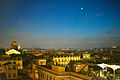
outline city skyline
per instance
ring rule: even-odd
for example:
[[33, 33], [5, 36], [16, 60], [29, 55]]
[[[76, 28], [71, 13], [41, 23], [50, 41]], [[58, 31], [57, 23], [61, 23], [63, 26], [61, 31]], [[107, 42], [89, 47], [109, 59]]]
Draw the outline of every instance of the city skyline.
[[34, 48], [32, 47], [39, 48], [90, 48], [105, 47], [115, 45], [120, 45], [120, 35], [119, 37], [120, 31], [120, 1], [118, 0], [39, 0], [41, 1], [35, 0], [28, 0], [30, 1], [24, 0], [10, 0], [12, 1], [6, 0], [1, 0], [0, 3], [0, 38], [1, 36], [0, 43], [0, 47], [6, 47], [10, 46], [10, 43], [14, 37], [15, 37], [18, 42], [19, 43], [24, 47], [29, 47]]

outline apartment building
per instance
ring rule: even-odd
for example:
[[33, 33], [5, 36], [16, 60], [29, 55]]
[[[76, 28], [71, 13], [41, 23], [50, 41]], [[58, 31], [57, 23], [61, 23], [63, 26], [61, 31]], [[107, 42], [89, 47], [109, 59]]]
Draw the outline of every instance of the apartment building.
[[50, 69], [43, 67], [40, 66], [38, 70], [38, 80], [91, 80], [91, 77], [90, 77], [80, 74], [72, 72], [65, 72], [65, 67], [56, 66], [52, 66], [52, 69]]
[[81, 59], [82, 58], [78, 55], [65, 55], [61, 56], [55, 56], [53, 57], [53, 61], [54, 65], [61, 65], [65, 66], [71, 61], [80, 61]]

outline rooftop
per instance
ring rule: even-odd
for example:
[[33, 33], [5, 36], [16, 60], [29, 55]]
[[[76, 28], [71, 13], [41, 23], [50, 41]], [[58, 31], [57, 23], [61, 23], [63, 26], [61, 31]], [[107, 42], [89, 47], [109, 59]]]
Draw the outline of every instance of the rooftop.
[[47, 68], [40, 66], [37, 67], [40, 69], [46, 71], [57, 76], [67, 76], [68, 74], [68, 76], [80, 78], [80, 79], [91, 80], [91, 77], [90, 77], [80, 74], [72, 72], [57, 72]]

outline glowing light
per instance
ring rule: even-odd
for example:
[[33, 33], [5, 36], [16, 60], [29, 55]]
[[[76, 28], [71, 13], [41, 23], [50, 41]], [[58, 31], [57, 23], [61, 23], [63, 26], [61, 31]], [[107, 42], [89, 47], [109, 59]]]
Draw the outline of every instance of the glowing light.
[[103, 63], [102, 64], [98, 64], [98, 66], [99, 66], [103, 69], [109, 65]]
[[114, 70], [118, 69], [119, 67], [120, 69], [120, 66], [114, 65], [109, 65], [108, 67], [112, 68]]
[[83, 10], [83, 8], [80, 9]]

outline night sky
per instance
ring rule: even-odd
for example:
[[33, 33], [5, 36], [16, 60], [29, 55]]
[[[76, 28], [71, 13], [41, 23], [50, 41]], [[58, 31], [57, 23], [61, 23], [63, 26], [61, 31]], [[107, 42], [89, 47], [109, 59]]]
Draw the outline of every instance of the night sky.
[[20, 43], [22, 47], [26, 47], [33, 48], [33, 47], [38, 48], [91, 48], [108, 47], [114, 45], [120, 45], [120, 0], [0, 0], [0, 47], [10, 47], [10, 43], [14, 37], [15, 38], [16, 38], [19, 43]]

